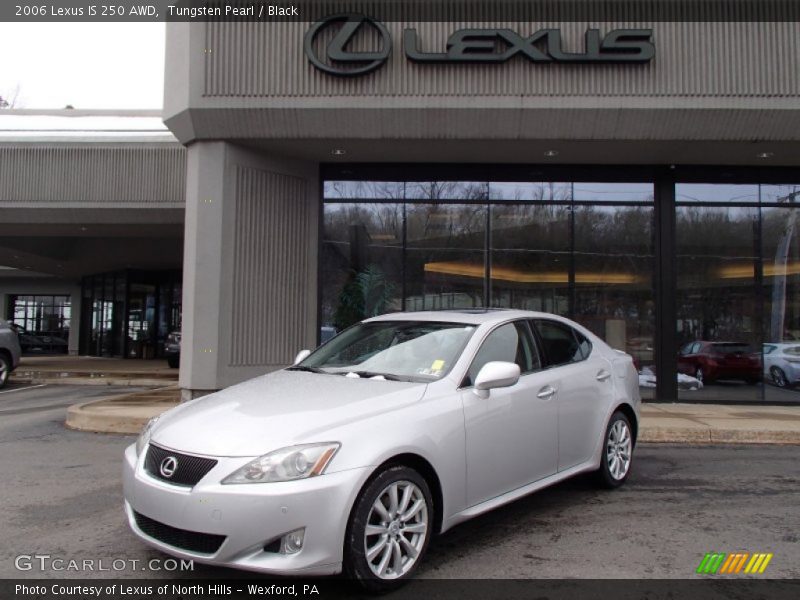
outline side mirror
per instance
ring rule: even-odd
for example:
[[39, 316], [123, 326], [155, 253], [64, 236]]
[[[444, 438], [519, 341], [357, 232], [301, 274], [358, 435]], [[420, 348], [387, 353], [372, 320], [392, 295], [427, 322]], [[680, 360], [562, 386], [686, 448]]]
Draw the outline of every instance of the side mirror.
[[304, 360], [311, 354], [311, 350], [306, 349], [302, 349], [296, 356], [293, 363], [293, 366], [298, 364]]
[[493, 361], [487, 363], [482, 367], [477, 376], [474, 385], [477, 395], [482, 398], [488, 398], [490, 389], [513, 386], [518, 382], [521, 374], [520, 367], [515, 363], [500, 361]]

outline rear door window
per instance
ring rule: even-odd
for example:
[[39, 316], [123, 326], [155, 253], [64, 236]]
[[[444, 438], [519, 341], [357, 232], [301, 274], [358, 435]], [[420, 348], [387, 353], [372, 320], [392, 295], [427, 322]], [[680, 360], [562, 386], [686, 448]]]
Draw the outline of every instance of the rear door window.
[[581, 361], [588, 357], [591, 352], [591, 344], [587, 338], [567, 325], [559, 322], [541, 319], [533, 321], [533, 325], [539, 337], [544, 355], [548, 366], [558, 366]]

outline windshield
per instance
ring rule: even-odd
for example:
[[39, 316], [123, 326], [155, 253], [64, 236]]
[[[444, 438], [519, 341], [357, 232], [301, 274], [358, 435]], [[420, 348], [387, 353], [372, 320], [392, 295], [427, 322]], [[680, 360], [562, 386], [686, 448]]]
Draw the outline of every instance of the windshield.
[[383, 377], [396, 380], [430, 382], [439, 379], [448, 373], [459, 357], [476, 326], [460, 323], [413, 321], [378, 321], [358, 324], [346, 330], [318, 349], [293, 369], [321, 371], [327, 373], [364, 377]]

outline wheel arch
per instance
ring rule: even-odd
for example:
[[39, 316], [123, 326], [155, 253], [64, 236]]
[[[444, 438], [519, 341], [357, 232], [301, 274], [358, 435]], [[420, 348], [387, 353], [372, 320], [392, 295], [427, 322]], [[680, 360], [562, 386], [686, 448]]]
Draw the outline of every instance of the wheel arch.
[[624, 414], [628, 420], [631, 426], [634, 446], [636, 444], [638, 436], [638, 429], [639, 425], [636, 413], [631, 405], [627, 403], [621, 403], [614, 408], [612, 415], [616, 412], [620, 412]]
[[361, 486], [356, 495], [350, 510], [350, 517], [363, 490], [381, 473], [388, 468], [394, 466], [403, 466], [411, 468], [418, 472], [425, 480], [429, 487], [434, 505], [434, 526], [433, 533], [440, 533], [443, 520], [444, 501], [441, 482], [435, 469], [431, 463], [421, 455], [411, 452], [404, 452], [387, 459], [377, 466]]

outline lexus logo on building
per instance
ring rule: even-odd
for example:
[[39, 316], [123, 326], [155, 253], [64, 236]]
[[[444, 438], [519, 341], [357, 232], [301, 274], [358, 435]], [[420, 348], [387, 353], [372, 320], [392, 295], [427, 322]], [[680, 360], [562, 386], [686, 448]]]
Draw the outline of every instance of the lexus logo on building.
[[175, 473], [177, 469], [178, 465], [177, 459], [172, 456], [168, 456], [164, 458], [160, 464], [159, 471], [163, 477], [168, 479], [172, 477]]
[[[388, 31], [382, 23], [358, 14], [340, 14], [327, 17], [312, 26], [305, 35], [304, 44], [305, 52], [310, 61], [316, 68], [333, 75], [346, 76], [363, 75], [376, 69], [385, 63], [391, 52], [392, 41]], [[378, 36], [378, 48], [373, 50], [352, 51], [347, 48], [352, 45], [355, 35], [365, 28], [373, 30]], [[332, 36], [323, 54], [315, 41], [324, 30], [332, 30]]]
[[[583, 52], [566, 51], [561, 29], [547, 28], [525, 35], [508, 28], [465, 28], [454, 31], [448, 38], [443, 53], [423, 49], [419, 34], [415, 28], [407, 28], [402, 33], [404, 54], [408, 60], [417, 63], [464, 63], [493, 64], [504, 63], [516, 57], [523, 57], [534, 63], [569, 63], [592, 64], [615, 63], [648, 63], [655, 57], [655, 47], [652, 40], [652, 29], [615, 29], [602, 36], [599, 29], [591, 28], [585, 30]], [[391, 54], [392, 44], [391, 36], [383, 24], [363, 15], [350, 13], [330, 16], [316, 23], [307, 31], [304, 41], [305, 52], [310, 62], [318, 69], [332, 75], [347, 76], [363, 75], [381, 67]], [[323, 33], [328, 41], [326, 47], [319, 39]]]

